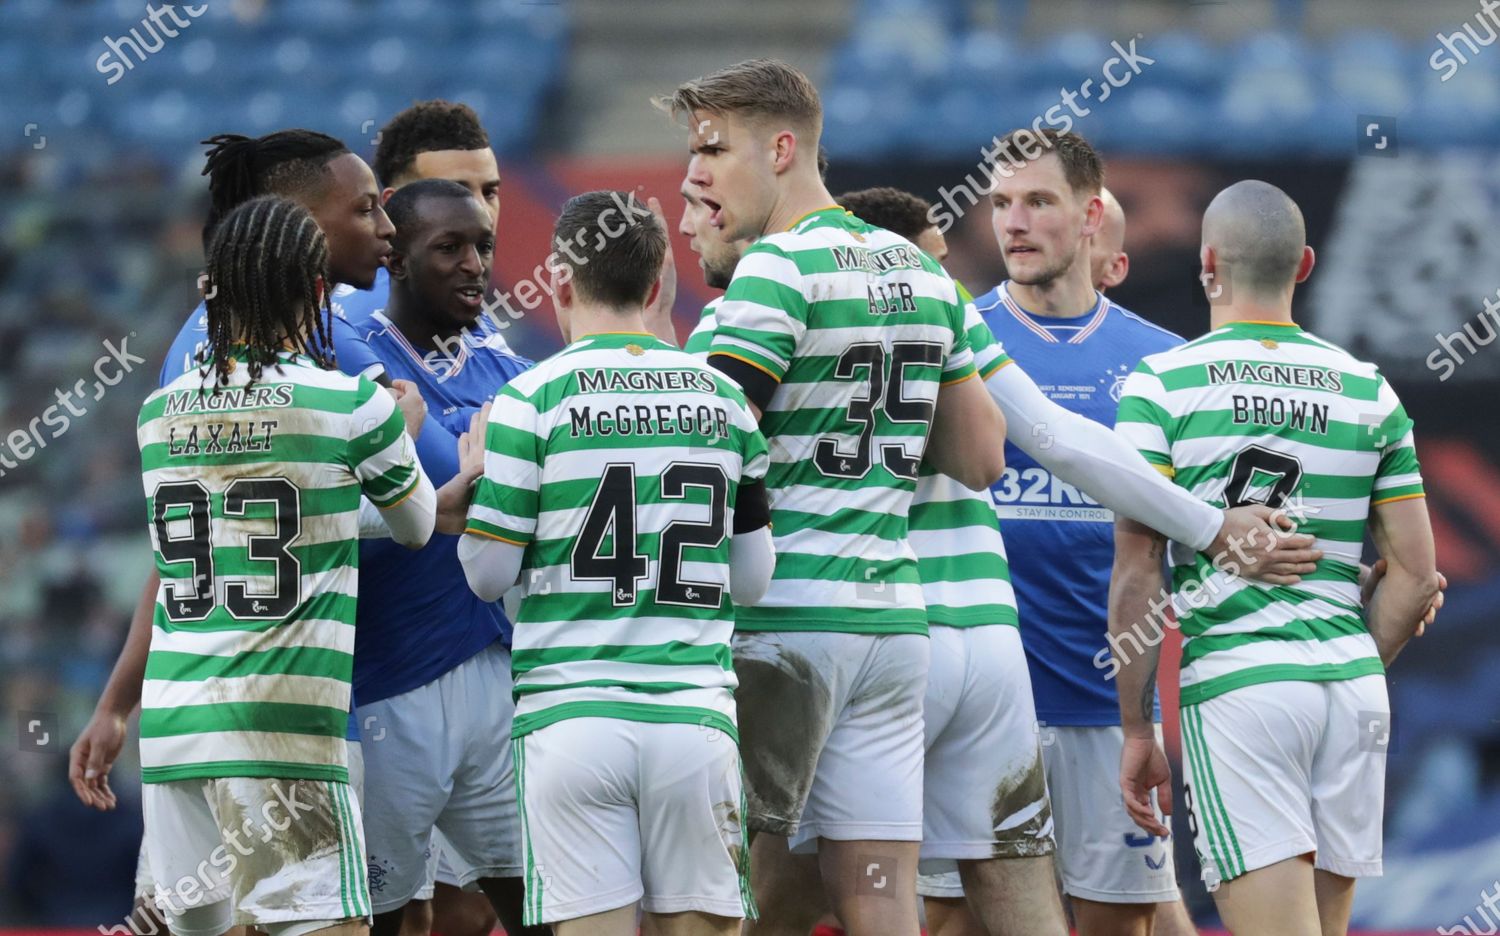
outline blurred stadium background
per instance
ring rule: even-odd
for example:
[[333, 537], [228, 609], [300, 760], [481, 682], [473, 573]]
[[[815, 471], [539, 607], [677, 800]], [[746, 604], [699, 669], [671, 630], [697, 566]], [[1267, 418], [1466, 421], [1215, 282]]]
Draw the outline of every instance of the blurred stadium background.
[[[129, 751], [113, 773], [122, 808], [106, 816], [82, 808], [64, 782], [67, 748], [86, 720], [125, 633], [130, 608], [148, 563], [133, 433], [136, 406], [153, 387], [165, 348], [195, 300], [205, 199], [200, 141], [215, 132], [261, 133], [299, 124], [337, 135], [369, 159], [380, 125], [413, 100], [446, 96], [478, 110], [501, 157], [503, 184], [495, 283], [504, 288], [528, 277], [544, 256], [553, 213], [569, 193], [607, 185], [659, 196], [676, 222], [685, 139], [647, 100], [680, 80], [750, 56], [779, 56], [809, 71], [824, 93], [831, 191], [892, 184], [955, 206], [949, 269], [978, 294], [1003, 276], [987, 213], [956, 194], [992, 136], [1042, 117], [1090, 78], [1102, 90], [1113, 41], [1145, 58], [1113, 64], [1110, 97], [1078, 98], [1072, 126], [1099, 146], [1129, 221], [1130, 279], [1113, 294], [1124, 305], [1190, 338], [1205, 331], [1208, 315], [1195, 275], [1200, 210], [1226, 181], [1255, 176], [1283, 186], [1303, 207], [1321, 263], [1297, 302], [1303, 324], [1381, 365], [1414, 415], [1449, 599], [1438, 625], [1405, 653], [1391, 679], [1394, 714], [1386, 809], [1386, 877], [1360, 885], [1354, 920], [1368, 930], [1426, 930], [1472, 918], [1464, 932], [1496, 932], [1478, 907], [1500, 876], [1500, 570], [1500, 348], [1492, 348], [1500, 290], [1500, 48], [1491, 48], [1500, 26], [1475, 0], [1131, 0], [1124, 2], [993, 0], [217, 0], [175, 8], [190, 24], [173, 37], [151, 30], [145, 1], [0, 0], [0, 433], [0, 725], [0, 927], [105, 928], [126, 916], [140, 825], [136, 762]], [[27, 427], [77, 381], [86, 385], [68, 431], [21, 458]], [[677, 239], [679, 328], [687, 329], [708, 297], [685, 241]], [[548, 306], [516, 321], [509, 340], [523, 353], [540, 358], [559, 345]], [[1181, 827], [1178, 870], [1200, 924], [1215, 920]]]

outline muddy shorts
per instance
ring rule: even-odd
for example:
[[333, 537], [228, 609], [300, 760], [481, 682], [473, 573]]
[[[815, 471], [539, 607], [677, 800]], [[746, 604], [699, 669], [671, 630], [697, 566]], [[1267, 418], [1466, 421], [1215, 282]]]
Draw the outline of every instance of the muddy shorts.
[[370, 915], [360, 808], [348, 783], [236, 777], [142, 784], [146, 852], [155, 883], [156, 903], [176, 936], [218, 936], [233, 925], [253, 925], [274, 935], [309, 931]]
[[924, 707], [926, 754], [923, 806], [922, 872], [952, 869], [934, 859], [971, 859], [1031, 857], [1051, 854], [1054, 848], [1052, 823], [1029, 673], [1018, 629], [1007, 624], [964, 628], [937, 626], [931, 628], [931, 661]]
[[820, 837], [836, 840], [919, 841], [922, 837], [923, 734], [922, 703], [928, 668], [928, 637], [920, 635], [866, 635], [820, 632], [756, 632], [736, 634], [733, 644], [735, 670], [739, 680], [736, 699], [752, 829], [787, 836], [792, 849], [809, 851]]

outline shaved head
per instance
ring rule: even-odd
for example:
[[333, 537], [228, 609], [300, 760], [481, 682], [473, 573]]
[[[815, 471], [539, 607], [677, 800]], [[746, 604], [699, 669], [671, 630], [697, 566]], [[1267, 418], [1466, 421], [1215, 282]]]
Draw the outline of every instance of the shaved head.
[[1094, 242], [1110, 252], [1122, 251], [1124, 247], [1126, 222], [1123, 208], [1117, 198], [1106, 188], [1101, 188], [1100, 196], [1104, 204], [1104, 210], [1100, 230], [1093, 236]]
[[1235, 290], [1243, 290], [1265, 298], [1281, 296], [1297, 280], [1306, 244], [1305, 224], [1299, 208], [1281, 189], [1263, 181], [1245, 180], [1234, 184], [1220, 192], [1209, 205], [1203, 218], [1202, 241], [1204, 246], [1213, 248], [1219, 265]]
[[1104, 206], [1099, 230], [1089, 237], [1091, 281], [1096, 289], [1104, 291], [1123, 282], [1128, 272], [1128, 257], [1124, 251], [1125, 219], [1123, 208], [1116, 197], [1106, 188], [1101, 188], [1099, 193]]

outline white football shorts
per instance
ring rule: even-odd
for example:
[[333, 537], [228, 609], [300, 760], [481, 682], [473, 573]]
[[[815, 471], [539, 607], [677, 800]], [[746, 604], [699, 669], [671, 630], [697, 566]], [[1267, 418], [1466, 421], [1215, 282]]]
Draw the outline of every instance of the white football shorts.
[[253, 925], [275, 936], [291, 936], [370, 915], [359, 804], [348, 783], [233, 777], [142, 784], [147, 859], [155, 881], [156, 902], [175, 936], [219, 936], [233, 925]]
[[933, 626], [930, 631], [931, 661], [924, 706], [925, 742], [922, 872], [956, 869], [950, 860], [1044, 856], [1053, 852], [1052, 818], [1043, 766], [1029, 672], [1018, 629], [1007, 624], [964, 628]]
[[1390, 709], [1384, 675], [1373, 675], [1329, 682], [1283, 681], [1250, 685], [1181, 709], [1187, 805], [1206, 884], [1210, 887], [1289, 858], [1315, 852], [1315, 867], [1346, 877], [1379, 876], [1382, 869], [1382, 828], [1386, 758], [1390, 737]]
[[656, 914], [695, 911], [734, 919], [754, 914], [748, 881], [748, 843], [743, 824], [745, 805], [738, 748], [733, 737], [698, 724], [648, 723], [609, 717], [568, 717], [519, 737], [514, 742], [526, 867], [525, 923], [532, 925], [574, 919], [641, 902], [642, 910]]
[[443, 833], [442, 849], [461, 887], [482, 878], [519, 876], [522, 872], [519, 821], [516, 810], [510, 727], [514, 712], [509, 653], [498, 642], [433, 681], [409, 692], [356, 708], [361, 737], [369, 878], [374, 912], [383, 913], [431, 895], [438, 860], [434, 828]]
[[739, 681], [736, 698], [752, 829], [789, 837], [789, 845], [800, 853], [815, 849], [818, 837], [840, 840], [920, 841], [922, 836], [923, 729], [922, 712], [929, 657], [929, 637], [918, 635], [867, 635], [821, 632], [750, 632], [734, 636], [734, 665]]

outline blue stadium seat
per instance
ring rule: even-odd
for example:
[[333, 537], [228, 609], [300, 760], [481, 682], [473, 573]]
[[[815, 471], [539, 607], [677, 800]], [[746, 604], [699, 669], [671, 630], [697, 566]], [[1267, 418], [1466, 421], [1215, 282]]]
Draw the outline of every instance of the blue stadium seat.
[[1098, 82], [1101, 64], [1114, 54], [1107, 39], [1097, 34], [1080, 30], [1074, 30], [1057, 35], [1043, 42], [1026, 59], [1023, 74], [1031, 87], [1047, 89], [1055, 93], [1060, 88], [1075, 89], [1086, 79], [1093, 78]]
[[[1201, 145], [1204, 127], [1212, 124], [1214, 117], [1210, 104], [1201, 96], [1179, 87], [1163, 88], [1147, 83], [1138, 88], [1130, 87], [1120, 100], [1118, 108], [1109, 107], [1110, 102], [1080, 123], [1080, 130], [1097, 144], [1112, 151], [1125, 150], [1135, 153], [1159, 155], [1175, 155], [1193, 151]], [[1094, 134], [1094, 118], [1097, 114], [1103, 133]]]
[[1145, 66], [1140, 78], [1153, 87], [1171, 87], [1203, 96], [1216, 93], [1223, 82], [1224, 51], [1196, 34], [1184, 31], [1172, 31], [1156, 35], [1150, 35], [1139, 41], [1136, 47], [1139, 53], [1155, 60], [1153, 65]]
[[1021, 77], [1021, 53], [1013, 40], [998, 31], [980, 30], [958, 37], [952, 47], [945, 83], [951, 88], [963, 84], [971, 84], [978, 88], [1001, 92], [1014, 90], [1012, 83]]

